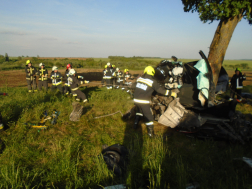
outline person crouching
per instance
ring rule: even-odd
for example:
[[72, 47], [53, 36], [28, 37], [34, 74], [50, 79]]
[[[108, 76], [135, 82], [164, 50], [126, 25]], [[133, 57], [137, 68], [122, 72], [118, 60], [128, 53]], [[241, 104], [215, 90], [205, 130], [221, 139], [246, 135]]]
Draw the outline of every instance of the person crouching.
[[79, 81], [76, 77], [76, 73], [74, 69], [71, 69], [69, 72], [68, 82], [70, 85], [71, 90], [74, 97], [76, 97], [76, 101], [80, 101], [87, 102], [87, 99], [85, 94], [80, 90], [79, 89], [79, 85], [85, 83], [83, 82], [88, 83], [90, 82], [88, 81]]
[[57, 89], [62, 93], [63, 93], [62, 88], [62, 76], [60, 72], [59, 72], [57, 67], [55, 66], [52, 67], [52, 72], [50, 76], [50, 77], [52, 80], [52, 85], [51, 89], [53, 92], [56, 88]]

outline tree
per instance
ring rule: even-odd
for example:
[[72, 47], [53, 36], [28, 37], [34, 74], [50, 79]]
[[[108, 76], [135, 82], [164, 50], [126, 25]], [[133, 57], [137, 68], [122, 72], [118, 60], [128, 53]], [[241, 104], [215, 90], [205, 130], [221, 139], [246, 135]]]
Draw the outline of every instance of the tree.
[[251, 10], [252, 6], [252, 0], [181, 0], [184, 5], [184, 11], [187, 12], [191, 11], [192, 12], [198, 12], [200, 18], [204, 23], [209, 22], [211, 23], [216, 20], [220, 22], [219, 23], [210, 47], [209, 55], [208, 56], [208, 60], [212, 69], [213, 75], [213, 80], [216, 86], [220, 71], [224, 58], [225, 54], [233, 33], [237, 25], [242, 18], [248, 20], [249, 24], [252, 24], [252, 14]]
[[5, 61], [9, 62], [7, 61], [9, 61], [9, 57], [7, 53], [5, 53]]

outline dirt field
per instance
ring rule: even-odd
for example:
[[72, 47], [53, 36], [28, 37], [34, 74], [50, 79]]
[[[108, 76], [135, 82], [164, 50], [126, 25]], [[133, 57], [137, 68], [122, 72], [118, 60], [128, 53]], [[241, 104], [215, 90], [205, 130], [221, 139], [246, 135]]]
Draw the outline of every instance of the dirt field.
[[[25, 87], [27, 86], [25, 76], [25, 71], [23, 70], [15, 70], [13, 71], [1, 71], [0, 74], [0, 87]], [[86, 69], [78, 68], [80, 69], [76, 69], [77, 73], [84, 76], [85, 79], [90, 81], [90, 83], [84, 85], [91, 86], [101, 86], [102, 73], [102, 69]], [[244, 85], [252, 85], [252, 71], [245, 71], [242, 73], [246, 73], [247, 77], [247, 81], [244, 81]], [[143, 71], [130, 71], [130, 73], [134, 75], [137, 74], [142, 74]], [[231, 78], [234, 73], [234, 71], [228, 70], [227, 72], [230, 78]], [[61, 72], [63, 76], [66, 70], [62, 69], [58, 71]], [[51, 85], [50, 82], [51, 82], [49, 79], [49, 86]], [[50, 69], [49, 71], [49, 75], [51, 73]]]

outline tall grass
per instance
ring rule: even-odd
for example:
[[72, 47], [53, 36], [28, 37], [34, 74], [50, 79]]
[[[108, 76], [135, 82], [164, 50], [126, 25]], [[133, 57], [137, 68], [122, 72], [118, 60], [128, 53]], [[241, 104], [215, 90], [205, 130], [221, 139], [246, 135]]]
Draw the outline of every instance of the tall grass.
[[[161, 131], [156, 132], [158, 137], [150, 140], [146, 134], [146, 128], [143, 123], [137, 130], [132, 130], [133, 120], [123, 121], [120, 114], [97, 119], [95, 117], [119, 111], [125, 112], [133, 106], [133, 102], [129, 99], [130, 95], [123, 90], [110, 90], [95, 87], [89, 88], [84, 87], [80, 89], [87, 95], [89, 103], [84, 105], [84, 113], [79, 122], [69, 122], [69, 115], [72, 110], [72, 98], [62, 96], [58, 93], [44, 92], [28, 94], [26, 88], [7, 88], [9, 96], [0, 96], [0, 106], [4, 124], [6, 129], [0, 136], [5, 145], [3, 151], [0, 155], [0, 188], [95, 188], [125, 183], [128, 188], [185, 188], [187, 183], [198, 182], [202, 188], [252, 188], [251, 172], [244, 163], [233, 158], [252, 157], [251, 143], [244, 146], [222, 142], [204, 141], [188, 138], [175, 132], [170, 138], [164, 138]], [[125, 175], [121, 177], [116, 176], [108, 169], [101, 156], [101, 148], [103, 144], [111, 145], [116, 143], [124, 144], [129, 151], [129, 161]], [[55, 109], [61, 112], [56, 125], [46, 123], [49, 129], [43, 130], [34, 129], [25, 123], [38, 123], [42, 114], [46, 110], [50, 113]], [[1, 87], [1, 92], [7, 89]]]

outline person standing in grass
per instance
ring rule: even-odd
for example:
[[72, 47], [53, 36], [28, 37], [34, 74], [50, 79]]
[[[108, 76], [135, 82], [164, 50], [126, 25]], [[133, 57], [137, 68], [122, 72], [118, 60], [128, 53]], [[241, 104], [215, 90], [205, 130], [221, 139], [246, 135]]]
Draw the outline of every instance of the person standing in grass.
[[67, 64], [65, 74], [65, 78], [66, 80], [64, 90], [64, 94], [67, 95], [71, 94], [70, 83], [68, 81], [69, 76], [69, 72], [72, 68], [72, 65], [71, 64]]
[[52, 81], [52, 85], [51, 89], [53, 92], [56, 88], [57, 89], [62, 93], [63, 93], [62, 88], [62, 76], [60, 72], [59, 72], [57, 67], [55, 65], [54, 67], [53, 65], [52, 70], [50, 77]]
[[140, 117], [144, 117], [149, 137], [152, 138], [154, 135], [154, 122], [153, 124], [154, 119], [152, 114], [150, 105], [151, 97], [153, 92], [156, 91], [161, 94], [167, 96], [170, 94], [170, 91], [165, 89], [165, 88], [160, 86], [156, 80], [154, 78], [155, 71], [153, 67], [149, 66], [145, 68], [143, 76], [138, 78], [136, 82], [136, 88], [134, 94], [134, 102], [138, 110], [136, 111], [136, 115], [134, 127], [136, 129]]
[[26, 79], [28, 87], [28, 92], [30, 93], [32, 92], [32, 88], [33, 86], [33, 91], [36, 92], [37, 92], [37, 88], [36, 77], [37, 72], [36, 68], [32, 66], [32, 64], [30, 60], [27, 60], [26, 63], [25, 71], [26, 73]]
[[118, 88], [123, 86], [123, 72], [119, 69], [121, 68], [116, 68], [116, 73], [115, 71], [116, 75], [115, 74], [116, 83], [115, 83], [117, 90]]
[[107, 65], [105, 65], [103, 72], [103, 77], [101, 83], [103, 87], [106, 85], [104, 84], [106, 81], [106, 77]]
[[85, 94], [80, 90], [79, 89], [79, 85], [80, 85], [84, 83], [89, 83], [89, 81], [79, 81], [76, 77], [76, 73], [74, 69], [71, 69], [69, 72], [68, 82], [70, 85], [71, 90], [74, 97], [76, 97], [76, 101], [83, 101], [84, 103], [87, 102], [87, 99]]
[[235, 73], [231, 79], [231, 87], [230, 100], [233, 100], [236, 93], [236, 95], [238, 100], [241, 101], [242, 101], [241, 94], [243, 87], [243, 81], [246, 80], [246, 74], [242, 74], [241, 70], [240, 68], [236, 68]]
[[107, 66], [107, 68], [105, 74], [106, 81], [106, 85], [107, 89], [112, 89], [112, 86], [113, 82], [112, 84], [113, 80], [113, 68], [112, 68], [110, 63], [108, 61]]
[[38, 84], [38, 89], [41, 90], [42, 90], [42, 87], [43, 85], [46, 92], [48, 88], [47, 78], [48, 80], [47, 76], [48, 78], [48, 71], [45, 67], [45, 64], [44, 63], [40, 63], [39, 66], [38, 73], [39, 77], [38, 81], [39, 79]]

